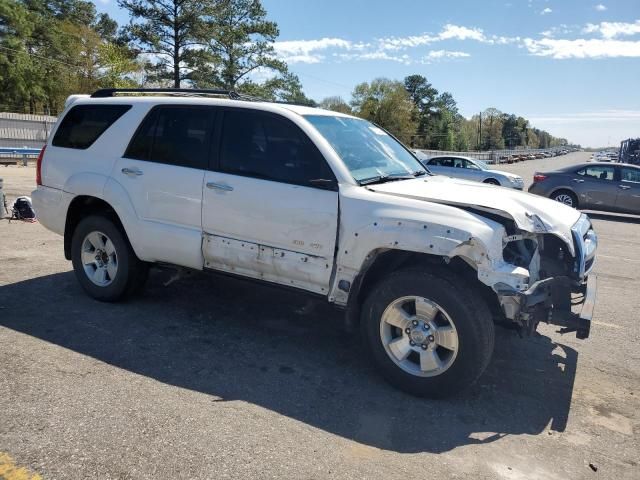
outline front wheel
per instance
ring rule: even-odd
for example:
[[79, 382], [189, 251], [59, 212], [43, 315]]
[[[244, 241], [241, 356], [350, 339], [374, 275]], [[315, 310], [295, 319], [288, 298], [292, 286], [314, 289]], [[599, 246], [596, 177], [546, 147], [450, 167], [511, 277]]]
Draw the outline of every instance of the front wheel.
[[491, 315], [485, 303], [472, 287], [458, 277], [444, 271], [427, 272], [416, 269], [408, 269], [393, 273], [376, 286], [365, 301], [362, 312], [361, 329], [365, 346], [384, 378], [393, 385], [415, 396], [438, 398], [449, 396], [473, 384], [481, 375], [490, 361], [494, 343], [494, 327]]
[[73, 234], [71, 247], [72, 253], [72, 262], [77, 279], [87, 294], [100, 301], [112, 302], [120, 300], [140, 290], [146, 281], [148, 270], [148, 266], [137, 258], [122, 230], [108, 217], [95, 215], [84, 218], [77, 226]]
[[498, 180], [491, 178], [484, 180], [483, 183], [493, 185], [500, 186], [500, 184]]

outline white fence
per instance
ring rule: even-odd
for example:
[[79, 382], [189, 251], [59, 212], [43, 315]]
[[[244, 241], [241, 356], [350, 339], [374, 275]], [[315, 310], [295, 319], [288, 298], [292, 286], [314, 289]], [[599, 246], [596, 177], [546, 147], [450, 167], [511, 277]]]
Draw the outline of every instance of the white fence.
[[0, 147], [18, 147], [39, 148], [43, 147], [49, 134], [57, 119], [56, 117], [45, 115], [36, 115], [4, 112], [0, 112]]

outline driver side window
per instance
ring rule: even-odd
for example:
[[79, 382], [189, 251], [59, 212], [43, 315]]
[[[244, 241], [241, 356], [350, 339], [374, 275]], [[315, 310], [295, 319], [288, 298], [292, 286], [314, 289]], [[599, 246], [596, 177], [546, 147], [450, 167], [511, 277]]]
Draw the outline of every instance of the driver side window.
[[220, 170], [227, 173], [304, 186], [314, 186], [314, 182], [323, 179], [336, 181], [325, 160], [312, 142], [297, 126], [287, 119], [274, 115], [247, 109], [229, 109], [224, 114], [219, 162]]
[[479, 168], [472, 162], [466, 159], [465, 159], [463, 164], [464, 168], [472, 170], [479, 170]]

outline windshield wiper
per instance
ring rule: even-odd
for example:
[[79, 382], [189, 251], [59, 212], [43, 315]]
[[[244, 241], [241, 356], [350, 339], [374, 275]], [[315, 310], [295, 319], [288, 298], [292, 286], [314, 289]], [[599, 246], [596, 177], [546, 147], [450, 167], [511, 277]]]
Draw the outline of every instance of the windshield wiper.
[[412, 174], [415, 178], [416, 177], [422, 176], [427, 174], [427, 171], [425, 170], [419, 170], [421, 171], [416, 171], [412, 172]]
[[367, 178], [358, 181], [360, 185], [366, 185], [386, 183], [387, 182], [414, 178], [414, 175], [410, 174], [400, 173], [393, 174], [385, 174]]

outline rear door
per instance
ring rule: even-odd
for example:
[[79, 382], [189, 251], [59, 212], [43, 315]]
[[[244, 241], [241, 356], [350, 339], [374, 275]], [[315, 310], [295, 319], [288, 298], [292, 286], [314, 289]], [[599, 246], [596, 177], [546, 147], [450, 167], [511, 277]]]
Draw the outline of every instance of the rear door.
[[456, 173], [453, 167], [453, 159], [448, 157], [437, 157], [429, 160], [428, 164], [428, 168], [434, 173], [442, 175], [451, 176]]
[[615, 168], [611, 165], [594, 165], [585, 167], [576, 171], [572, 178], [571, 184], [578, 196], [579, 205], [584, 208], [604, 209], [606, 210], [615, 208], [616, 199], [618, 192], [617, 185], [615, 181]]
[[205, 106], [160, 105], [153, 108], [145, 118], [132, 139], [123, 157], [118, 159], [111, 176], [126, 190], [135, 209], [138, 220], [145, 253], [151, 259], [201, 269], [203, 264], [201, 250], [202, 226], [202, 192], [205, 168], [208, 164], [211, 134], [213, 129], [215, 109]]
[[616, 203], [617, 209], [628, 213], [640, 214], [640, 167], [622, 166], [619, 167], [620, 173], [620, 181], [617, 182], [618, 192]]
[[205, 176], [203, 215], [204, 242], [203, 249], [206, 267], [221, 270], [301, 288], [327, 295], [335, 251], [338, 222], [338, 199], [337, 182], [323, 157], [304, 132], [290, 120], [279, 115], [245, 108], [226, 108], [218, 122], [218, 140], [211, 169]]

